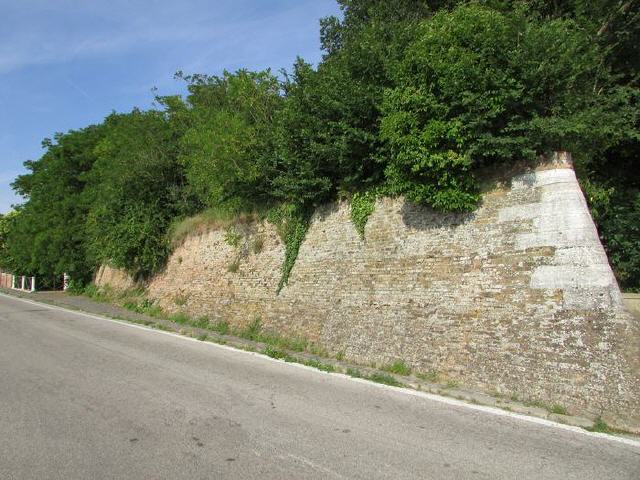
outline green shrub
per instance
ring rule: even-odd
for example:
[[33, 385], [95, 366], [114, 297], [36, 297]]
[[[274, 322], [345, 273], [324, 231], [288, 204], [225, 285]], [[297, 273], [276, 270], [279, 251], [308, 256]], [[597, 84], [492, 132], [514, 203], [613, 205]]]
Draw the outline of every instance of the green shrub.
[[75, 280], [70, 280], [66, 292], [72, 295], [77, 295], [86, 294], [92, 296], [86, 291], [90, 284], [85, 286], [83, 282]]
[[174, 303], [178, 306], [183, 306], [187, 303], [188, 299], [188, 296], [184, 295], [179, 295], [174, 298]]
[[190, 322], [192, 326], [196, 328], [209, 329], [210, 327], [210, 322], [208, 317], [206, 316], [201, 316], [195, 320]]
[[613, 433], [613, 431], [605, 421], [600, 417], [598, 417], [595, 421], [592, 427], [587, 427], [586, 430], [594, 432], [603, 433]]
[[608, 174], [608, 179], [603, 181], [585, 179], [581, 181], [594, 220], [598, 227], [599, 233], [611, 264], [621, 288], [627, 291], [640, 292], [640, 185], [627, 185], [617, 177], [624, 174], [624, 170], [618, 174]]
[[[560, 19], [546, 20], [525, 16], [521, 10], [501, 11], [474, 3], [438, 13], [421, 25], [417, 36], [395, 71], [395, 87], [386, 89], [382, 109], [381, 134], [388, 144], [390, 156], [385, 172], [388, 190], [440, 210], [467, 211], [474, 209], [480, 197], [473, 173], [482, 166], [505, 164], [511, 165], [522, 160], [535, 160], [537, 155], [554, 150], [571, 150], [576, 158], [588, 156], [630, 134], [633, 114], [628, 91], [613, 86], [613, 78], [602, 65], [603, 52], [587, 33], [570, 20]], [[594, 85], [599, 86], [594, 96]]]
[[289, 355], [285, 352], [277, 348], [270, 345], [267, 345], [263, 351], [264, 354], [272, 358], [279, 359], [290, 359]]

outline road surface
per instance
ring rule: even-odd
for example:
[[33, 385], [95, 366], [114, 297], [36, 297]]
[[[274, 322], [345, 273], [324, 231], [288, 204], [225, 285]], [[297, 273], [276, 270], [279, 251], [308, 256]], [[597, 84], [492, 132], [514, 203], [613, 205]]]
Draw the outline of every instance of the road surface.
[[412, 393], [322, 372], [215, 345], [28, 302], [0, 295], [0, 479], [379, 479], [640, 479], [640, 446], [457, 405], [445, 403]]

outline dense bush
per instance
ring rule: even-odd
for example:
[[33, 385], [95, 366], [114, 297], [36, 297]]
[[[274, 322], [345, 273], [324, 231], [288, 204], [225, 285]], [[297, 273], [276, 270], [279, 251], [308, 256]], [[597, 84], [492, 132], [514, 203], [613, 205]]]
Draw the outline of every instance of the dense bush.
[[28, 198], [27, 202], [18, 209], [18, 214], [7, 236], [6, 245], [11, 263], [9, 267], [16, 273], [41, 276], [59, 275], [66, 272], [78, 279], [89, 279], [96, 264], [87, 251], [87, 236], [85, 222], [89, 206], [83, 194], [86, 183], [86, 176], [96, 161], [92, 151], [104, 136], [104, 126], [93, 126], [80, 130], [56, 135], [53, 140], [46, 140], [42, 143], [46, 153], [38, 160], [24, 162], [30, 173], [19, 176], [12, 185], [18, 193]]
[[479, 167], [495, 164], [508, 164], [554, 150], [571, 150], [576, 158], [588, 157], [612, 141], [611, 135], [624, 135], [630, 114], [624, 107], [625, 92], [613, 87], [612, 77], [599, 61], [604, 54], [572, 20], [541, 21], [530, 19], [519, 13], [505, 13], [473, 4], [437, 14], [420, 28], [416, 39], [397, 68], [395, 87], [387, 90], [383, 106], [382, 137], [389, 142], [390, 155], [385, 173], [390, 190], [439, 209], [466, 210], [474, 208], [478, 199], [471, 173]]
[[202, 202], [208, 206], [242, 210], [268, 202], [272, 195], [270, 182], [274, 175], [274, 119], [281, 107], [283, 100], [280, 94], [280, 83], [269, 71], [255, 72], [241, 70], [234, 74], [225, 72], [222, 77], [201, 75], [183, 77], [188, 83], [189, 94], [181, 108], [174, 113], [174, 120], [186, 128], [180, 142], [179, 161], [184, 166], [189, 183]]
[[219, 76], [177, 74], [187, 83], [188, 95], [157, 98], [158, 110], [109, 115], [102, 124], [54, 136], [40, 160], [25, 162], [30, 173], [18, 177], [13, 187], [28, 200], [11, 216], [0, 219], [0, 264], [19, 273], [45, 275], [67, 272], [80, 282], [88, 280], [98, 263], [108, 262], [143, 277], [159, 270], [172, 246], [201, 223], [229, 226], [238, 218], [266, 218], [277, 226], [286, 247], [279, 289], [286, 285], [316, 205], [338, 198], [352, 198], [352, 219], [361, 236], [377, 195], [399, 195], [441, 210], [471, 210], [480, 198], [475, 176], [484, 167], [498, 170], [558, 148], [571, 151], [603, 240], [622, 286], [640, 289], [639, 186], [637, 160], [640, 150], [640, 110], [639, 106], [640, 16], [638, 2], [611, 0], [571, 0], [563, 3], [540, 0], [446, 0], [434, 1], [338, 0], [344, 15], [322, 19], [320, 33], [324, 57], [316, 69], [301, 59], [280, 79], [269, 71], [224, 73]]
[[129, 114], [111, 115], [104, 122], [104, 136], [94, 149], [95, 162], [92, 169], [86, 176], [88, 182], [84, 194], [86, 203], [90, 205], [86, 221], [88, 253], [95, 261], [125, 268], [134, 275], [147, 275], [156, 271], [161, 267], [170, 247], [166, 234], [167, 227], [176, 216], [194, 213], [199, 204], [193, 199], [185, 185], [184, 173], [178, 162], [178, 141], [183, 134], [165, 114], [155, 111], [143, 112], [135, 110]]

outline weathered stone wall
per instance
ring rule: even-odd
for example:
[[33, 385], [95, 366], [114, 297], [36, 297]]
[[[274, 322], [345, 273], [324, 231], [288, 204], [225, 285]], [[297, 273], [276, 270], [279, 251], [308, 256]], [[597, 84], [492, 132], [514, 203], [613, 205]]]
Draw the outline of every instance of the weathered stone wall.
[[136, 283], [132, 277], [124, 271], [107, 265], [102, 265], [95, 274], [94, 281], [95, 284], [102, 287], [108, 286], [117, 291], [123, 291], [135, 287]]
[[628, 311], [634, 315], [640, 321], [640, 293], [623, 293], [623, 300]]
[[[395, 199], [380, 199], [366, 227], [365, 242], [360, 239], [351, 221], [347, 203], [329, 205], [316, 213], [287, 285], [277, 296], [276, 291], [285, 250], [273, 227], [267, 224], [246, 225], [242, 245], [234, 248], [224, 242], [225, 231], [213, 231], [188, 238], [173, 254], [164, 273], [151, 280], [148, 293], [170, 311], [184, 310], [191, 315], [222, 319], [240, 327], [259, 315], [264, 326], [283, 334], [304, 337], [354, 362], [384, 364], [401, 359], [417, 371], [433, 371], [469, 386], [567, 407], [571, 413], [599, 416], [612, 424], [640, 430], [640, 325], [623, 309], [621, 296], [572, 169], [565, 167], [525, 173], [483, 195], [482, 206], [472, 214], [442, 214]], [[264, 244], [258, 254], [252, 248], [256, 239]], [[229, 265], [240, 261], [236, 272], [228, 271]]]

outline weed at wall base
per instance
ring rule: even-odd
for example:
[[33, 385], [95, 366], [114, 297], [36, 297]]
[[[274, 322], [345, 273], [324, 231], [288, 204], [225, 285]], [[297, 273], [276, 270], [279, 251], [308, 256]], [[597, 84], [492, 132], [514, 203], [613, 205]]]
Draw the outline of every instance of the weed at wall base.
[[411, 368], [407, 366], [405, 362], [401, 360], [398, 360], [390, 364], [382, 367], [382, 370], [391, 373], [406, 376], [411, 374]]
[[605, 421], [600, 417], [598, 417], [595, 421], [592, 427], [586, 427], [585, 429], [592, 432], [603, 433], [612, 433], [613, 431]]
[[549, 408], [550, 413], [561, 415], [567, 415], [567, 410], [564, 406], [557, 404], [553, 404], [555, 405], [552, 405], [550, 409]]
[[383, 373], [376, 372], [365, 378], [374, 382], [383, 384], [391, 386], [402, 386], [403, 384], [390, 375]]

